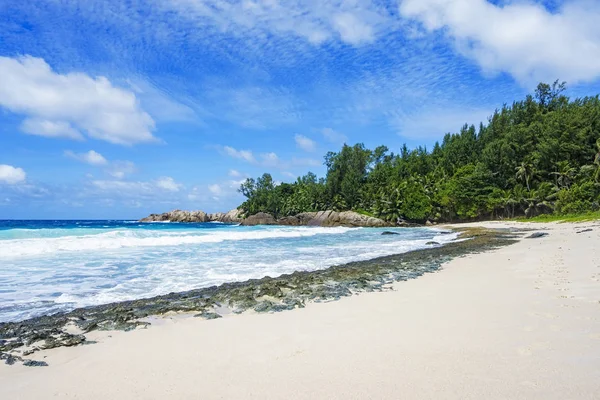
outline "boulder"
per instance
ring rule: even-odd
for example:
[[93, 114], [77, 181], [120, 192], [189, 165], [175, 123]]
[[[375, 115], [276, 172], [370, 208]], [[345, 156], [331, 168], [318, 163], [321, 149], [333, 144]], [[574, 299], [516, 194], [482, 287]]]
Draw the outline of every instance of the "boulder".
[[358, 227], [383, 227], [390, 226], [392, 225], [380, 219], [368, 216], [351, 211], [338, 212], [329, 210], [316, 213], [305, 225], [312, 226], [333, 227], [337, 226]]
[[287, 216], [289, 217], [284, 217], [277, 220], [277, 223], [281, 225], [296, 226], [301, 226], [302, 224], [299, 218], [295, 216]]
[[276, 219], [270, 214], [260, 212], [253, 215], [241, 221], [241, 225], [245, 226], [268, 225], [277, 225], [278, 223]]
[[226, 223], [237, 223], [241, 222], [243, 218], [244, 210], [238, 209], [233, 209], [223, 215], [222, 219], [219, 221]]
[[399, 233], [397, 232], [387, 231], [383, 231], [381, 235], [399, 235]]
[[548, 233], [544, 232], [535, 232], [525, 238], [532, 239], [537, 238], [541, 238], [549, 235]]

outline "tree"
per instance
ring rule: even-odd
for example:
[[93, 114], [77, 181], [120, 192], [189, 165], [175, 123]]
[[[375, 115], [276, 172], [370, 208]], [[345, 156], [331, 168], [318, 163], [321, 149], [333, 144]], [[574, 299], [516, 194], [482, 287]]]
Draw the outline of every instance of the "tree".
[[528, 191], [530, 191], [530, 179], [532, 178], [533, 174], [533, 166], [532, 164], [525, 161], [524, 161], [517, 167], [516, 168], [516, 178], [521, 180], [525, 182]]
[[266, 174], [255, 180], [250, 178], [241, 185], [240, 192], [247, 198], [242, 207], [249, 213], [264, 211], [279, 216], [292, 215], [300, 212], [330, 209], [369, 212], [389, 221], [405, 219], [421, 222], [426, 220], [449, 221], [557, 213], [591, 211], [600, 207], [600, 96], [570, 99], [564, 95], [565, 85], [556, 81], [552, 85], [541, 83], [533, 94], [495, 110], [486, 123], [476, 126], [465, 124], [455, 133], [448, 133], [429, 150], [421, 145], [410, 149], [406, 144], [400, 146], [396, 154], [383, 145], [371, 150], [361, 144], [345, 145], [338, 151], [325, 154], [326, 175], [323, 179], [310, 172], [291, 183], [275, 184], [271, 175]]

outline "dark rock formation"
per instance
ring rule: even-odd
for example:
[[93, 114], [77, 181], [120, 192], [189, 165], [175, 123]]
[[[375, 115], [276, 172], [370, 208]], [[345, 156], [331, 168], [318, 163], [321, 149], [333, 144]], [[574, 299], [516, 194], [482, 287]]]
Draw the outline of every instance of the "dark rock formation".
[[589, 228], [587, 229], [586, 229], [579, 231], [576, 232], [577, 234], [589, 232], [593, 231], [593, 229]]
[[535, 232], [526, 237], [526, 238], [531, 239], [537, 238], [541, 238], [549, 235], [548, 233], [544, 232]]
[[397, 232], [387, 231], [383, 231], [381, 235], [399, 235], [399, 233]]

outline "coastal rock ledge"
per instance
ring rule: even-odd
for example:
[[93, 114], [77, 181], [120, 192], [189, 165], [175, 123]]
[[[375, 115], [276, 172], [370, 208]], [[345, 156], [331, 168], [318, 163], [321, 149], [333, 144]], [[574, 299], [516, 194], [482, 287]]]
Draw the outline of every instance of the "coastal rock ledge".
[[284, 217], [276, 220], [272, 215], [264, 213], [259, 213], [242, 220], [241, 224], [246, 226], [265, 225], [311, 226], [332, 227], [340, 226], [353, 227], [388, 227], [393, 225], [380, 219], [368, 216], [351, 211], [338, 212], [330, 210], [326, 211], [301, 213], [294, 216]]
[[244, 210], [235, 209], [225, 213], [218, 213], [208, 214], [202, 211], [191, 211], [175, 210], [160, 214], [153, 214], [140, 220], [140, 222], [176, 222], [193, 223], [210, 222], [239, 223], [245, 226], [268, 225], [301, 226], [310, 226], [333, 227], [341, 226], [350, 227], [380, 227], [403, 226], [392, 224], [377, 218], [368, 216], [351, 211], [338, 212], [329, 210], [317, 212], [307, 212], [298, 214], [294, 216], [283, 217], [278, 219], [270, 214], [261, 212], [244, 218]]
[[140, 222], [178, 222], [195, 223], [212, 222], [235, 223], [240, 223], [242, 220], [243, 210], [235, 209], [225, 213], [214, 213], [208, 214], [202, 211], [191, 211], [175, 210], [160, 214], [152, 214], [149, 216], [141, 219]]

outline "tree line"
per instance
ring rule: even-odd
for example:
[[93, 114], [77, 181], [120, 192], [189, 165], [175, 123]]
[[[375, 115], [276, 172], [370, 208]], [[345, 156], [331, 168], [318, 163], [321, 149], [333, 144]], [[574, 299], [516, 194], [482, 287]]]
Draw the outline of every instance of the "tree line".
[[598, 210], [600, 201], [600, 101], [598, 96], [572, 99], [564, 95], [565, 83], [556, 82], [551, 85], [540, 82], [534, 94], [495, 111], [486, 124], [463, 126], [458, 133], [446, 134], [441, 142], [436, 142], [431, 151], [424, 147], [410, 149], [404, 144], [396, 154], [383, 145], [371, 150], [362, 144], [344, 145], [339, 152], [330, 152], [325, 155], [326, 177], [320, 178], [310, 172], [291, 183], [276, 184], [268, 172], [257, 179], [247, 179], [238, 190], [248, 199], [240, 206], [249, 214], [266, 212], [278, 217], [292, 215], [302, 212], [331, 209], [340, 211], [352, 210], [376, 216], [388, 221], [458, 221], [535, 216], [548, 213], [564, 214], [581, 213]]

